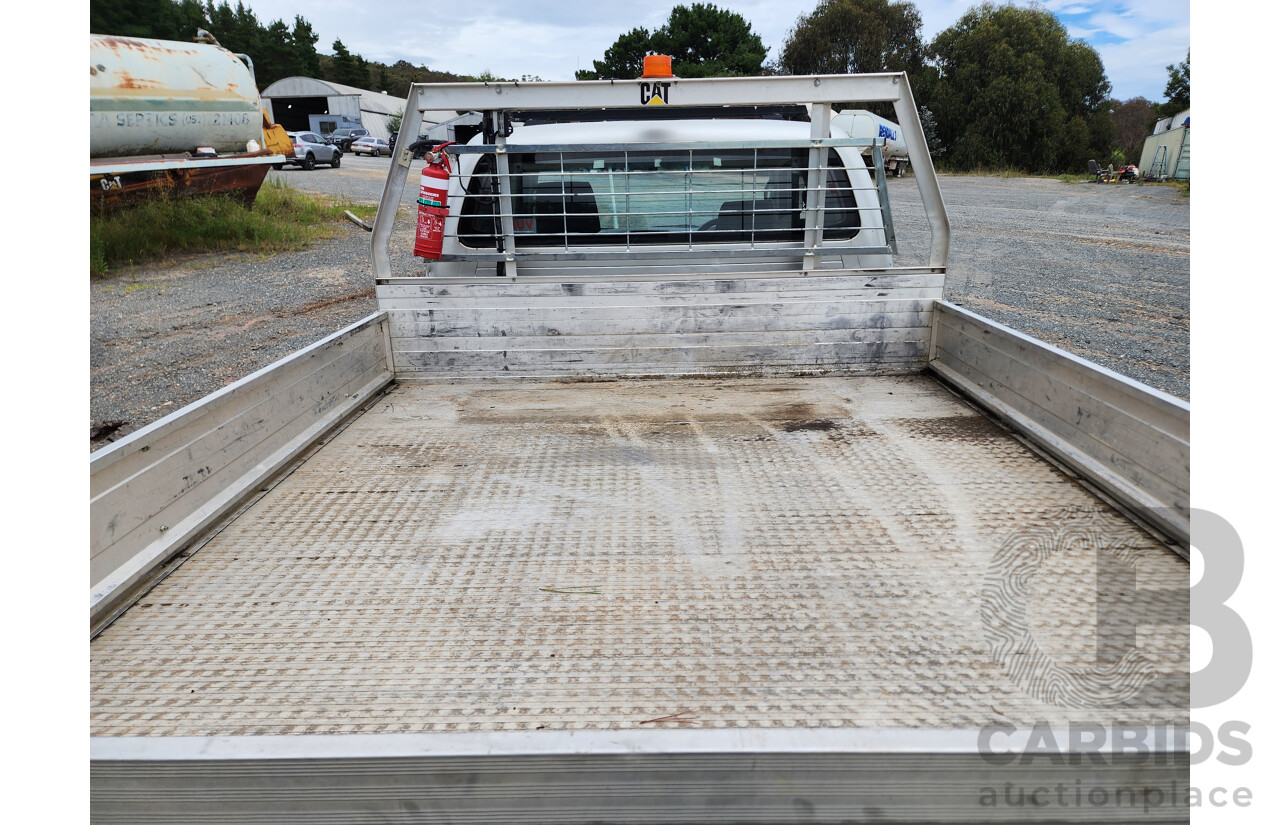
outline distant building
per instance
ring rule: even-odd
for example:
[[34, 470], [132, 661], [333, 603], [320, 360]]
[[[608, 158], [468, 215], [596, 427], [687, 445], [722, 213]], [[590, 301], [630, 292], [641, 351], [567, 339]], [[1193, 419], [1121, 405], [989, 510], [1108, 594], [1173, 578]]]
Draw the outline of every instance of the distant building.
[[1152, 134], [1146, 139], [1138, 166], [1142, 176], [1153, 175], [1158, 177], [1188, 180], [1190, 176], [1190, 108], [1174, 116], [1157, 121]]
[[377, 137], [388, 138], [387, 120], [402, 107], [404, 101], [379, 93], [309, 77], [294, 76], [282, 79], [265, 88], [261, 95], [273, 122], [281, 124], [289, 131], [316, 130], [326, 134], [345, 126], [361, 126]]
[[[404, 108], [404, 99], [386, 94], [309, 77], [294, 76], [279, 80], [262, 91], [261, 97], [273, 122], [281, 124], [289, 131], [315, 130], [324, 135], [339, 128], [359, 126], [369, 130], [372, 136], [386, 139], [390, 137], [389, 119]], [[459, 117], [455, 111], [432, 111], [424, 113], [422, 131]]]

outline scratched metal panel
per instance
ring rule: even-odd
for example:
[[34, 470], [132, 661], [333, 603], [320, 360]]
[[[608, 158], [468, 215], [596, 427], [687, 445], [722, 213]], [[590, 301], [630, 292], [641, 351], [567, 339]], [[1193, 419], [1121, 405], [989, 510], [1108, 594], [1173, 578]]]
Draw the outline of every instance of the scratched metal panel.
[[[741, 736], [732, 731], [659, 731], [650, 736], [577, 736], [566, 752], [504, 752], [509, 736], [489, 734], [482, 753], [465, 753], [467, 734], [366, 738], [375, 740], [408, 739], [400, 755], [376, 751], [350, 736], [338, 747], [304, 736], [288, 757], [258, 755], [227, 759], [225, 742], [187, 742], [193, 751], [186, 759], [105, 759], [97, 746], [90, 770], [91, 821], [103, 823], [378, 823], [544, 823], [548, 825], [708, 823], [778, 825], [783, 823], [992, 822], [1188, 822], [1185, 792], [1174, 797], [1170, 787], [1187, 788], [1190, 774], [1187, 753], [1160, 762], [1144, 756], [1108, 757], [1105, 764], [1064, 765], [1044, 755], [1025, 765], [994, 766], [976, 754], [895, 748], [887, 742], [901, 735], [854, 737], [843, 731], [803, 730]], [[1105, 787], [1109, 805], [1090, 804], [1087, 793]], [[281, 750], [253, 737], [248, 745], [272, 753]], [[1120, 791], [1137, 802], [1118, 806], [1110, 800]], [[974, 731], [957, 740], [973, 742]]]
[[331, 95], [327, 98], [328, 114], [333, 115], [345, 115], [357, 120], [361, 118], [360, 96], [355, 95]]
[[[401, 385], [240, 516], [91, 644], [91, 732], [97, 736], [213, 736], [437, 732], [809, 728], [977, 730], [988, 723], [1185, 722], [1188, 700], [1187, 563], [926, 376], [566, 383], [418, 383]], [[1009, 629], [983, 616], [1018, 598], [1041, 649], [1063, 667], [1090, 668], [1112, 641], [1096, 626], [1097, 570], [1085, 550], [1119, 547], [1136, 588], [1169, 591], [1155, 603], [1127, 605], [1141, 655], [1164, 675], [1128, 697], [1122, 671], [1100, 679], [1120, 697], [1104, 708], [1052, 702], [991, 651]], [[1022, 545], [1054, 549], [1024, 594], [988, 590]]]
[[442, 283], [427, 279], [401, 279], [378, 285], [379, 306], [390, 314], [393, 361], [398, 377], [523, 376], [779, 375], [809, 373], [848, 373], [903, 374], [922, 370], [927, 361], [933, 302], [941, 296], [944, 274], [928, 270], [897, 273], [850, 273], [750, 278], [484, 282]]
[[91, 456], [90, 549], [91, 619], [101, 617], [127, 591], [287, 461], [391, 379], [385, 343], [385, 316], [377, 313], [136, 432]]
[[186, 153], [200, 147], [211, 147], [220, 152], [245, 152], [247, 140], [263, 141], [259, 93], [246, 64], [225, 48], [209, 44], [91, 34], [89, 46], [90, 68], [90, 157], [115, 157], [167, 153]]
[[936, 314], [932, 369], [1004, 418], [1102, 488], [1187, 547], [1190, 533], [1190, 406], [1185, 402], [955, 306], [941, 301]]

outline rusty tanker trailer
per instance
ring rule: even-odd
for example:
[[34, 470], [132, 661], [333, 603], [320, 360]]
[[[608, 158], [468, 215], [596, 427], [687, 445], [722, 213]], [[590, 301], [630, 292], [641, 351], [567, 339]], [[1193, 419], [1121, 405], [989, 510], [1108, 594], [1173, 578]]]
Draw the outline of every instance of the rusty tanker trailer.
[[272, 163], [280, 163], [292, 147], [282, 128], [266, 122], [250, 63], [213, 42], [180, 42], [90, 34], [90, 194], [92, 203], [106, 207], [157, 197], [228, 192], [251, 204]]

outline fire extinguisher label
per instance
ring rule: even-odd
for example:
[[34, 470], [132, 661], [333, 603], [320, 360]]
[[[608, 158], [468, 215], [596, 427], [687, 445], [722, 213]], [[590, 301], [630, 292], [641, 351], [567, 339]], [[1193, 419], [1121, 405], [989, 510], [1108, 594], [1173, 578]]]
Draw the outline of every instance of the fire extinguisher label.
[[444, 236], [445, 212], [421, 208], [419, 212], [415, 242], [414, 254], [419, 257], [435, 260], [439, 260], [441, 254]]
[[443, 234], [444, 221], [440, 216], [429, 214], [422, 217], [418, 225], [418, 237], [424, 240], [438, 238]]

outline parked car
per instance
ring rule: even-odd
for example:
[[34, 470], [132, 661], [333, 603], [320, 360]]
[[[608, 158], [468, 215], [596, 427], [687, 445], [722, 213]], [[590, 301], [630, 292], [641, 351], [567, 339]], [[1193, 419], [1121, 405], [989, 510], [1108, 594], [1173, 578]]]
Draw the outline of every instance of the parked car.
[[339, 167], [342, 153], [337, 146], [326, 144], [320, 136], [313, 132], [290, 132], [289, 135], [293, 142], [294, 157], [284, 163], [298, 165], [307, 170], [313, 170], [317, 163], [325, 163], [335, 168]]
[[387, 141], [380, 138], [369, 136], [358, 138], [351, 146], [350, 151], [354, 154], [367, 154], [371, 156], [387, 155], [391, 155], [391, 148]]
[[331, 133], [325, 138], [325, 142], [338, 147], [341, 152], [348, 152], [353, 142], [358, 139], [369, 135], [369, 130], [358, 127], [345, 127], [338, 129]]

